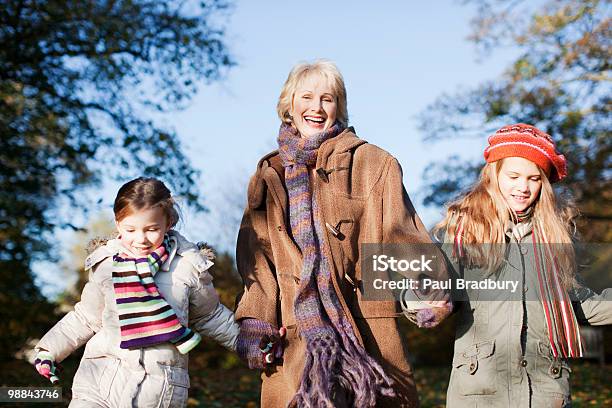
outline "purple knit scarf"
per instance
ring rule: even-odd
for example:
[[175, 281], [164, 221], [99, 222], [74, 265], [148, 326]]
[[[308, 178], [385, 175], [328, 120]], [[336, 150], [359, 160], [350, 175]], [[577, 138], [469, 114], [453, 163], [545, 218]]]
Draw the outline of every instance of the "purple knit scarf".
[[392, 381], [385, 373], [379, 363], [369, 356], [356, 337], [351, 324], [345, 314], [332, 284], [330, 260], [322, 249], [321, 241], [323, 236], [322, 221], [315, 196], [311, 194], [308, 167], [315, 165], [319, 146], [325, 141], [336, 136], [344, 129], [337, 121], [331, 128], [312, 137], [302, 138], [296, 129], [287, 124], [281, 124], [278, 140], [280, 156], [285, 170], [285, 180], [289, 195], [290, 221], [292, 235], [303, 255], [303, 264], [294, 307], [297, 326], [306, 343], [305, 365], [300, 385], [292, 403], [300, 407], [334, 407], [335, 395], [343, 393], [355, 407], [374, 407], [378, 395], [393, 396]]

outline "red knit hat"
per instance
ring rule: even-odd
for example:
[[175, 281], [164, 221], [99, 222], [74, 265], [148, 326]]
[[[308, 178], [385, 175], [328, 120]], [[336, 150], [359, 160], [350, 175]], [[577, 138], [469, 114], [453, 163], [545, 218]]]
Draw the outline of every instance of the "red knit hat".
[[555, 145], [551, 136], [533, 126], [526, 124], [520, 123], [503, 127], [487, 138], [489, 145], [485, 148], [484, 155], [486, 162], [491, 163], [507, 157], [522, 157], [533, 162], [545, 171], [551, 183], [561, 180], [567, 176], [567, 169], [566, 160], [564, 156], [556, 151]]

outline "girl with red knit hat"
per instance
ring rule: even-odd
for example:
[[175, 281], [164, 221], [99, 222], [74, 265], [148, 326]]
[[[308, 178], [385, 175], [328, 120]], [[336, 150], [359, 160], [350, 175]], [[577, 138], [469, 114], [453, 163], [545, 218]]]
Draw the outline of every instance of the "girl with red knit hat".
[[454, 296], [459, 301], [457, 329], [452, 370], [447, 396], [447, 407], [567, 407], [571, 405], [568, 358], [582, 357], [584, 351], [578, 321], [599, 325], [612, 323], [612, 290], [607, 289], [599, 295], [577, 283], [572, 232], [573, 207], [558, 205], [552, 185], [567, 176], [566, 158], [556, 150], [553, 138], [532, 125], [516, 124], [503, 127], [489, 137], [484, 156], [486, 161], [477, 183], [456, 201], [449, 204], [445, 219], [434, 228], [434, 233], [444, 236], [443, 248], [456, 273]]

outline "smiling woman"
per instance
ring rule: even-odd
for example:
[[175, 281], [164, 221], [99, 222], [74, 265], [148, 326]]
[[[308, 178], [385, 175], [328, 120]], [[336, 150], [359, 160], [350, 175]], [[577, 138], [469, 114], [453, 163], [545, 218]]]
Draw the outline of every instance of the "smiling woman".
[[305, 78], [297, 89], [294, 98], [291, 111], [291, 117], [296, 128], [303, 137], [311, 137], [335, 124], [336, 118], [337, 105], [334, 91], [330, 85], [322, 82], [314, 76], [310, 76]]
[[[344, 407], [418, 406], [418, 400], [404, 340], [398, 331], [399, 304], [394, 301], [365, 301], [362, 296], [361, 269], [358, 260], [362, 258], [360, 243], [430, 243], [428, 233], [416, 214], [403, 186], [400, 166], [395, 158], [383, 150], [360, 139], [348, 124], [346, 93], [342, 76], [334, 64], [328, 61], [318, 61], [311, 64], [299, 64], [291, 72], [280, 94], [277, 110], [281, 123], [278, 139], [279, 150], [262, 157], [249, 184], [248, 201], [237, 242], [237, 264], [244, 283], [244, 291], [237, 306], [236, 317], [241, 327], [237, 348], [239, 355], [253, 368], [264, 369], [261, 399], [262, 407], [298, 406], [303, 407], [335, 406]], [[419, 326], [434, 326], [451, 311], [443, 290], [433, 290], [430, 297], [445, 304], [437, 314], [426, 308], [416, 316]], [[435, 279], [447, 279], [443, 268], [430, 276]]]
[[291, 71], [281, 92], [277, 106], [277, 112], [282, 122], [294, 125], [302, 136], [309, 137], [326, 129], [333, 125], [336, 120], [346, 127], [348, 122], [346, 91], [343, 79], [336, 66], [328, 61], [321, 60], [313, 64], [299, 64]]

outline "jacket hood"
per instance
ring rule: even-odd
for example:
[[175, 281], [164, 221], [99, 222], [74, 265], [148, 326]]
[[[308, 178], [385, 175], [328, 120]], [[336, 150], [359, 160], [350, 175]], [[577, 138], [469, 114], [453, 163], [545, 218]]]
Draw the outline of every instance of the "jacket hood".
[[[110, 241], [116, 238], [112, 236], [103, 236], [99, 237], [96, 237], [90, 240], [86, 246], [85, 250], [88, 256], [90, 255], [98, 249], [106, 245]], [[216, 258], [216, 254], [214, 248], [207, 243], [200, 241], [195, 244], [198, 249], [200, 254], [207, 260], [212, 261]]]
[[87, 244], [85, 250], [87, 254], [88, 255], [92, 254], [95, 250], [105, 245], [111, 240], [115, 238], [116, 237], [108, 236], [99, 236], [101, 237], [96, 237], [90, 240]]

